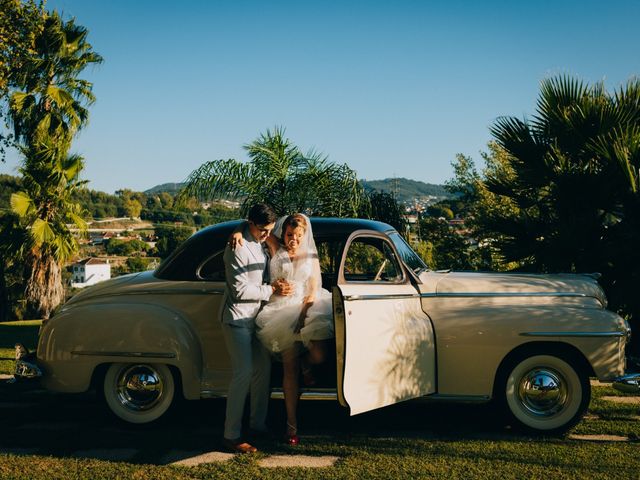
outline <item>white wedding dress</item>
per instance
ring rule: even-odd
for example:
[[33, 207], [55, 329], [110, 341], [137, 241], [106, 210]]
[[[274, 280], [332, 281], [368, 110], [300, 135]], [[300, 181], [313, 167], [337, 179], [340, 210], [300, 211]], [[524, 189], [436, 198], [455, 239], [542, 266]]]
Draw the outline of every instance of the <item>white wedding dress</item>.
[[[291, 259], [287, 250], [281, 246], [270, 261], [269, 267], [271, 281], [283, 279], [291, 283], [295, 290], [293, 295], [287, 296], [273, 295], [256, 317], [257, 336], [266, 348], [273, 353], [280, 353], [294, 346], [295, 341], [300, 341], [306, 345], [313, 340], [323, 340], [333, 338], [334, 334], [331, 293], [321, 287], [321, 278], [317, 252], [310, 228], [310, 223], [308, 223], [306, 243], [296, 252], [295, 259]], [[316, 285], [315, 298], [312, 306], [308, 309], [304, 324], [298, 333], [294, 333], [303, 305], [303, 299], [311, 293], [312, 285]]]

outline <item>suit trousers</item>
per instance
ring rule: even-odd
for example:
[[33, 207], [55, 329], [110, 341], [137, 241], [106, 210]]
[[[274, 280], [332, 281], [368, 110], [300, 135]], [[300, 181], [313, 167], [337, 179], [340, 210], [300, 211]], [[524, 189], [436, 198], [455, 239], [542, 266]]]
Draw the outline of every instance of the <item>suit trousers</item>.
[[254, 333], [254, 328], [223, 323], [222, 330], [229, 355], [231, 360], [232, 376], [228, 391], [224, 432], [224, 437], [233, 440], [241, 438], [243, 410], [247, 395], [250, 391], [250, 428], [256, 430], [266, 430], [266, 421], [270, 391], [270, 381], [271, 361], [270, 354], [256, 337]]

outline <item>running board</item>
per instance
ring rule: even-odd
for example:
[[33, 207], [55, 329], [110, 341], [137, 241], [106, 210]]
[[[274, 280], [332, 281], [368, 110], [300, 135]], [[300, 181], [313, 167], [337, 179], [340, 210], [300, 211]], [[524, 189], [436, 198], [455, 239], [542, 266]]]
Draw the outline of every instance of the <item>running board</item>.
[[[491, 396], [481, 395], [458, 395], [432, 394], [413, 399], [408, 401], [417, 402], [439, 402], [462, 403], [470, 403], [475, 404], [486, 403], [491, 400]], [[337, 401], [337, 393], [335, 389], [331, 388], [324, 388], [310, 389], [301, 389], [300, 400], [329, 401]], [[215, 398], [226, 397], [226, 392], [218, 390], [201, 391], [201, 398]], [[282, 388], [273, 388], [271, 391], [271, 399], [284, 400], [284, 393]]]
[[488, 403], [491, 399], [491, 397], [487, 395], [462, 395], [440, 394], [433, 394], [417, 398], [413, 401], [426, 402], [439, 402], [460, 403], [479, 404], [484, 403]]
[[[326, 400], [337, 401], [337, 393], [335, 389], [330, 388], [306, 389], [302, 388], [300, 395], [300, 400]], [[282, 388], [274, 388], [271, 392], [271, 398], [280, 400], [284, 399], [284, 393]]]
[[[301, 389], [300, 400], [326, 400], [337, 401], [337, 393], [335, 389], [329, 388], [320, 388], [316, 389]], [[200, 398], [204, 399], [209, 398], [226, 398], [226, 390], [215, 390], [204, 390], [200, 392]], [[273, 388], [270, 395], [272, 399], [283, 400], [284, 398], [284, 393], [282, 388]]]

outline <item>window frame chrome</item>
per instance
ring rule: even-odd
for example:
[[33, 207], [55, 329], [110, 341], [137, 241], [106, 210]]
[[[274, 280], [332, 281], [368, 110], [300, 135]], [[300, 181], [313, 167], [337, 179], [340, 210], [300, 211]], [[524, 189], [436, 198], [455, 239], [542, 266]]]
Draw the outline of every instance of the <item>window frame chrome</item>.
[[[412, 278], [409, 274], [408, 270], [398, 252], [394, 243], [385, 233], [362, 229], [353, 231], [348, 237], [345, 243], [339, 267], [337, 280], [338, 285], [345, 284], [380, 285], [403, 285], [410, 284]], [[363, 237], [380, 239], [387, 243], [395, 257], [395, 260], [402, 275], [401, 279], [397, 281], [383, 281], [361, 280], [355, 281], [346, 279], [344, 275], [344, 267], [347, 256], [352, 243], [357, 239]]]

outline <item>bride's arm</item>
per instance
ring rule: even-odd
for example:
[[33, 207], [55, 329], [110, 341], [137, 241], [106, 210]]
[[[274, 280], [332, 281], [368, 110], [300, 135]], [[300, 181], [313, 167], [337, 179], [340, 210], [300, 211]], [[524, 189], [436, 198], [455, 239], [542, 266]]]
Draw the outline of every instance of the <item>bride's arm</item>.
[[319, 262], [317, 258], [311, 259], [312, 265], [312, 273], [306, 283], [306, 290], [301, 311], [295, 331], [297, 333], [304, 325], [308, 309], [312, 306], [315, 300], [316, 293], [320, 287], [319, 283], [318, 283], [321, 278]]
[[310, 259], [312, 266], [312, 270], [311, 274], [307, 283], [306, 295], [304, 299], [305, 304], [309, 303], [312, 304], [315, 299], [316, 292], [322, 287], [319, 283], [321, 280], [321, 274], [319, 262], [317, 258]]

